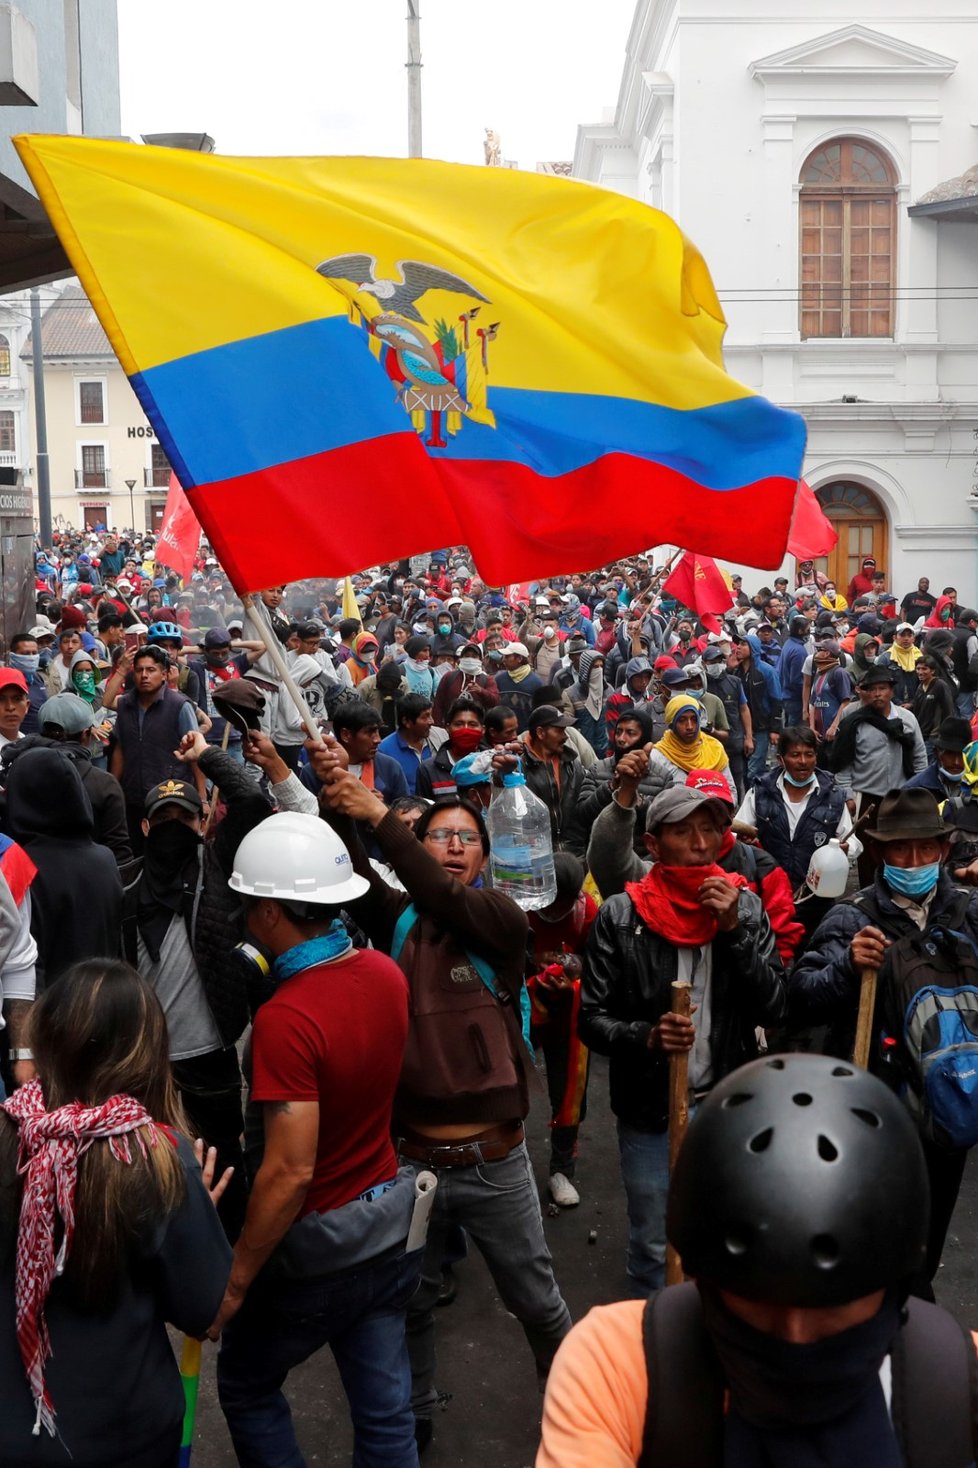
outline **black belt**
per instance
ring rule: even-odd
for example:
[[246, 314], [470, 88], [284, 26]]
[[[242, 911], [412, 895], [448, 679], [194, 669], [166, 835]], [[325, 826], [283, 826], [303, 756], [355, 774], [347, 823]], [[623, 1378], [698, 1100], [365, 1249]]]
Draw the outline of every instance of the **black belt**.
[[442, 1145], [425, 1145], [398, 1138], [395, 1147], [400, 1156], [431, 1168], [463, 1168], [505, 1158], [524, 1141], [524, 1129], [521, 1122], [509, 1137], [500, 1137], [458, 1142]]

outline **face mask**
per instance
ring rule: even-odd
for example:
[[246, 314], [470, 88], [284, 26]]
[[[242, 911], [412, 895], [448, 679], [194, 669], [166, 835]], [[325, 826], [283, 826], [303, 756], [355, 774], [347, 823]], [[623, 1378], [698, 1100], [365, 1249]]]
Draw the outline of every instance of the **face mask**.
[[722, 662], [715, 662], [706, 665], [706, 674], [709, 679], [717, 679], [721, 676], [725, 670]]
[[548, 640], [553, 640], [556, 635], [555, 628], [551, 625], [546, 625], [543, 630], [543, 637]]
[[465, 674], [469, 676], [474, 676], [481, 672], [482, 666], [480, 659], [475, 657], [466, 657], [459, 660], [459, 669]]
[[439, 635], [446, 636], [451, 635], [452, 627], [450, 623], [440, 623], [438, 626]]
[[9, 665], [29, 676], [38, 671], [40, 660], [40, 654], [29, 655], [16, 653], [10, 653], [9, 658]]
[[939, 770], [941, 777], [945, 782], [952, 783], [960, 783], [963, 779], [963, 771], [953, 772], [946, 771], [942, 765]]
[[83, 672], [77, 672], [72, 675], [72, 680], [79, 693], [84, 697], [91, 698], [94, 694], [96, 686], [95, 674], [91, 671]]
[[883, 869], [884, 880], [893, 892], [909, 897], [919, 897], [931, 892], [936, 885], [940, 874], [940, 862], [936, 862], [912, 868], [899, 868], [884, 862]]
[[150, 828], [147, 840], [147, 845], [152, 858], [168, 865], [180, 866], [196, 851], [200, 839], [197, 833], [178, 819], [172, 819]]
[[482, 741], [483, 733], [481, 729], [465, 727], [457, 729], [450, 730], [450, 741], [453, 751], [458, 750], [463, 755], [474, 752]]
[[816, 776], [814, 771], [803, 779], [798, 779], [789, 774], [786, 768], [783, 772], [785, 782], [796, 788], [806, 788], [815, 782]]

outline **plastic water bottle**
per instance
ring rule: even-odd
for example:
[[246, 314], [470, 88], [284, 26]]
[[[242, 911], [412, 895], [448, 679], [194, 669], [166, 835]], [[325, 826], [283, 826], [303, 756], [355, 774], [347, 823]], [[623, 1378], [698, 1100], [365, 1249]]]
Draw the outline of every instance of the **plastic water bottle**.
[[522, 770], [504, 774], [502, 789], [495, 792], [486, 816], [490, 840], [490, 878], [492, 886], [510, 896], [526, 912], [548, 907], [556, 898], [556, 882], [553, 858], [550, 814], [543, 802], [528, 790]]

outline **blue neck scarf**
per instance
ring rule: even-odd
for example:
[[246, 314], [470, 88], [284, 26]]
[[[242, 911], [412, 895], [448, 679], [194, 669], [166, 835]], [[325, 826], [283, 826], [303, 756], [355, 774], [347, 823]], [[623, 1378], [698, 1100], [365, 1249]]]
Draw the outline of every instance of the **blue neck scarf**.
[[273, 965], [273, 980], [278, 985], [295, 974], [311, 967], [331, 962], [343, 956], [352, 949], [353, 944], [342, 922], [337, 918], [326, 933], [299, 944], [278, 956]]

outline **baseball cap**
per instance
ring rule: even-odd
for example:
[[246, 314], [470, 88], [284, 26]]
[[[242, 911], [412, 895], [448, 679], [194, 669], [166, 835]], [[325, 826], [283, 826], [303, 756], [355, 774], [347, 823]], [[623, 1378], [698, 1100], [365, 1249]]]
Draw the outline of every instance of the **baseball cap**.
[[531, 712], [528, 718], [528, 725], [531, 730], [540, 726], [562, 728], [567, 728], [570, 722], [568, 718], [560, 712], [558, 708], [552, 705], [543, 704]]
[[24, 692], [28, 692], [27, 682], [23, 673], [16, 669], [0, 666], [0, 689], [10, 686], [15, 686]]
[[202, 803], [195, 784], [171, 779], [152, 786], [145, 799], [145, 812], [147, 817], [151, 816], [161, 807], [167, 804], [172, 804], [199, 816], [202, 810]]
[[229, 646], [232, 640], [230, 631], [225, 627], [217, 627], [207, 629], [201, 645], [206, 649], [212, 649], [218, 647]]
[[660, 681], [668, 687], [676, 687], [688, 681], [689, 677], [688, 671], [684, 668], [675, 666], [664, 669], [660, 675]]
[[524, 657], [529, 657], [528, 649], [523, 643], [514, 641], [505, 645], [503, 649], [503, 655], [506, 656], [514, 654]]
[[726, 780], [720, 772], [707, 770], [693, 770], [687, 775], [686, 782], [687, 788], [716, 799], [721, 800], [732, 806], [734, 802], [734, 797]]
[[903, 631], [909, 631], [914, 632], [915, 630], [914, 626], [908, 622], [903, 622], [898, 624], [895, 630], [895, 633], [899, 633]]
[[876, 562], [875, 558], [871, 557], [865, 557], [862, 562], [862, 566], [869, 566], [876, 567]]
[[660, 825], [678, 823], [696, 811], [707, 808], [713, 813], [720, 816], [725, 824], [730, 824], [730, 802], [725, 802], [715, 795], [691, 788], [685, 784], [671, 787], [660, 793], [650, 804], [647, 811], [646, 829], [651, 832]]
[[36, 640], [44, 638], [53, 638], [55, 635], [55, 629], [48, 623], [44, 624], [40, 623], [29, 629], [29, 635]]
[[840, 644], [835, 640], [831, 638], [819, 640], [814, 652], [815, 657], [827, 655], [838, 657], [840, 650]]
[[47, 699], [39, 711], [39, 724], [42, 730], [47, 725], [53, 725], [59, 728], [69, 737], [78, 734], [96, 726], [99, 722], [92, 708], [85, 700], [70, 692], [61, 692]]
[[481, 657], [483, 651], [481, 647], [478, 643], [470, 642], [461, 646], [458, 650], [459, 656], [474, 655]]
[[724, 655], [720, 647], [714, 643], [706, 647], [701, 656], [703, 663], [713, 663], [719, 661], [724, 660]]

